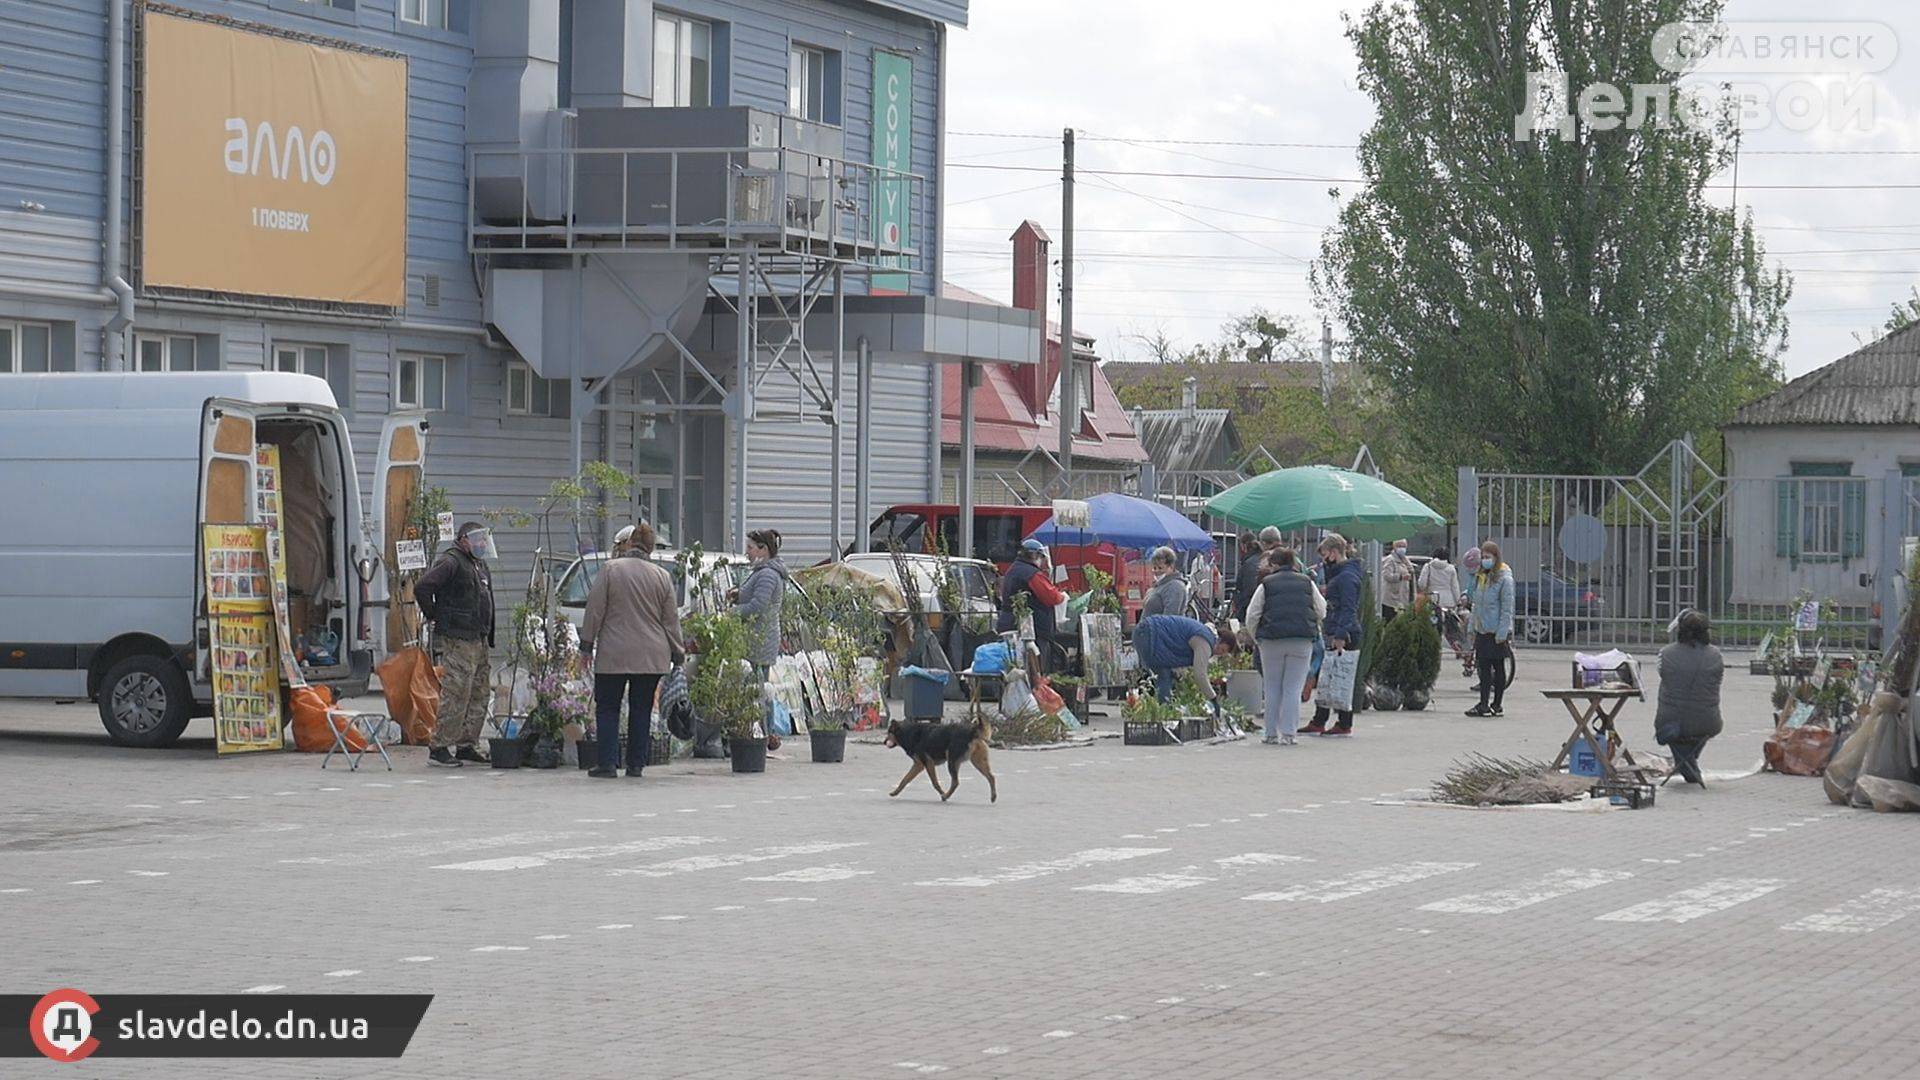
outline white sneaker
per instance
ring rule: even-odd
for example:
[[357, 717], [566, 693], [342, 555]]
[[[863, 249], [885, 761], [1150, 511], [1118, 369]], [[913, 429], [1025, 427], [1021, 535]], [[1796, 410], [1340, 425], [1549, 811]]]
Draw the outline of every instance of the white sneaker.
[[1297, 745], [1297, 738], [1293, 735], [1285, 735], [1280, 738], [1280, 745], [1293, 746]]
[[1262, 738], [1262, 743], [1265, 745], [1275, 745], [1279, 744], [1280, 740], [1278, 737], [1271, 736], [1267, 736]]

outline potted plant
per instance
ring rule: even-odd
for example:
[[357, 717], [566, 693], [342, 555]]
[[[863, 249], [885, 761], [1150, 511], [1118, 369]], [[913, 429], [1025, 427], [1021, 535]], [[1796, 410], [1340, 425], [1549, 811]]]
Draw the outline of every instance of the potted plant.
[[1441, 646], [1438, 629], [1429, 616], [1428, 601], [1421, 599], [1412, 607], [1381, 627], [1372, 654], [1368, 684], [1379, 691], [1376, 704], [1385, 707], [1389, 701], [1411, 710], [1424, 709], [1429, 702], [1432, 688], [1439, 674]]
[[1212, 659], [1210, 673], [1217, 672], [1223, 676], [1225, 697], [1250, 713], [1261, 713], [1264, 709], [1264, 687], [1262, 675], [1253, 667], [1253, 652], [1236, 649]]
[[569, 725], [583, 725], [592, 717], [594, 708], [591, 691], [582, 681], [572, 678], [565, 670], [551, 670], [533, 677], [530, 684], [534, 695], [533, 704], [528, 714], [528, 726], [539, 738], [525, 763], [531, 768], [553, 768], [559, 764], [562, 756], [561, 739]]
[[695, 714], [717, 724], [726, 736], [733, 772], [764, 772], [767, 743], [759, 728], [766, 710], [765, 688], [749, 659], [749, 633], [742, 618], [730, 611], [689, 616], [684, 625], [691, 638], [688, 697]]

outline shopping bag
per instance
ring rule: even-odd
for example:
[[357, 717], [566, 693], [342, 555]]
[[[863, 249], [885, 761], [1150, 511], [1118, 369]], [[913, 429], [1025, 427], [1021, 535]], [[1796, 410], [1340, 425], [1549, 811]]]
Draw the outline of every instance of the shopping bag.
[[443, 669], [435, 667], [423, 652], [412, 670], [409, 688], [412, 711], [411, 721], [402, 725], [407, 745], [425, 745], [430, 743], [436, 726], [441, 696]]
[[414, 708], [412, 694], [412, 683], [416, 666], [425, 658], [425, 653], [419, 647], [408, 647], [395, 653], [377, 667], [389, 716], [405, 730], [410, 729], [413, 723]]
[[1033, 690], [1033, 696], [1042, 712], [1052, 715], [1058, 715], [1065, 707], [1064, 700], [1043, 675], [1036, 680]]
[[1358, 665], [1358, 655], [1356, 651], [1345, 650], [1326, 654], [1319, 677], [1316, 703], [1337, 711], [1351, 711]]
[[794, 725], [792, 713], [788, 706], [778, 700], [772, 700], [770, 704], [771, 716], [769, 722], [770, 734], [777, 737], [787, 737], [794, 734]]

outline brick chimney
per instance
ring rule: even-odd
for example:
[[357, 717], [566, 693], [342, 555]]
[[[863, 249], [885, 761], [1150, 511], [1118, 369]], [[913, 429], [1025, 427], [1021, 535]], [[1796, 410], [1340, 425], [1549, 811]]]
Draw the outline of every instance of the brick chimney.
[[[1015, 308], [1042, 313], [1044, 326], [1048, 307], [1050, 267], [1050, 237], [1036, 221], [1026, 219], [1011, 237], [1013, 245], [1013, 278], [1012, 303]], [[1050, 391], [1046, 353], [1048, 336], [1043, 332], [1043, 354], [1031, 368], [1028, 378], [1021, 381], [1024, 398], [1035, 416], [1044, 415]]]

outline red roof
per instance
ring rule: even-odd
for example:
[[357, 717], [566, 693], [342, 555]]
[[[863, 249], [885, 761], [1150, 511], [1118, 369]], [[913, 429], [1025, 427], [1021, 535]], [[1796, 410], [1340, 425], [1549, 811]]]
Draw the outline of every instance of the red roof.
[[[977, 449], [1024, 452], [1040, 449], [1057, 454], [1059, 445], [1058, 417], [1048, 409], [1060, 368], [1059, 327], [1049, 322], [1044, 373], [1030, 365], [980, 364], [981, 380], [975, 391], [975, 439]], [[1145, 463], [1149, 458], [1132, 427], [1131, 420], [1090, 351], [1091, 339], [1078, 334], [1080, 358], [1093, 362], [1093, 405], [1082, 404], [1082, 419], [1073, 442], [1075, 458], [1125, 464]], [[961, 364], [945, 364], [941, 366], [942, 444], [957, 447], [960, 443]], [[998, 303], [954, 286], [945, 284], [941, 295], [978, 302]]]

